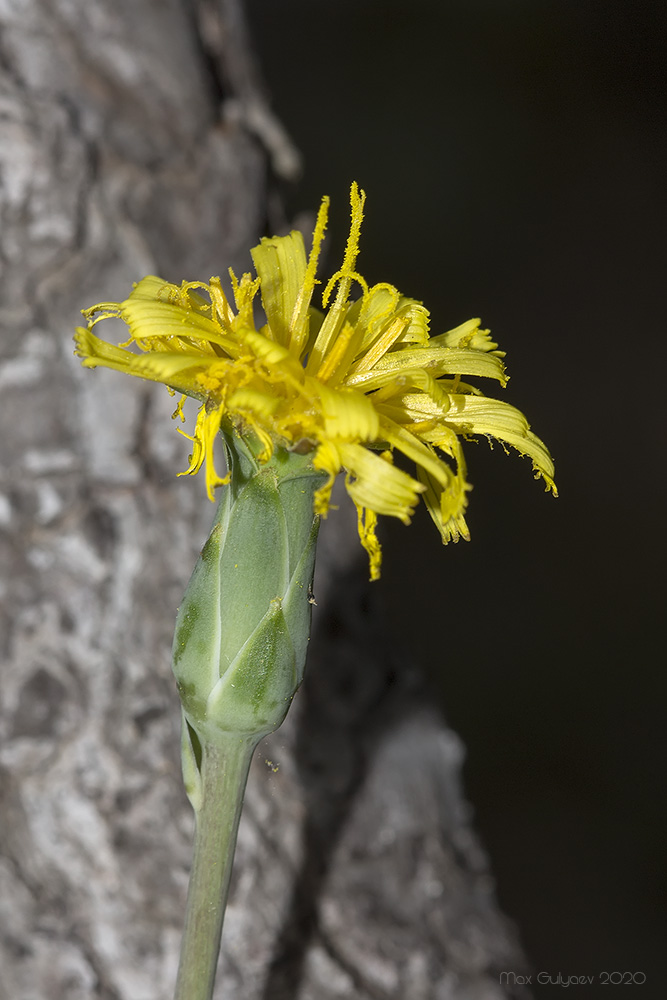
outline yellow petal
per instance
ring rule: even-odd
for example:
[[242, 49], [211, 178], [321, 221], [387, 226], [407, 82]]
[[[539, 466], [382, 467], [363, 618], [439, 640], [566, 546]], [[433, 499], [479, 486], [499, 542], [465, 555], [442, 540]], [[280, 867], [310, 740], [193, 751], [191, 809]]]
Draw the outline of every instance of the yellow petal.
[[322, 402], [325, 435], [337, 441], [375, 441], [378, 437], [380, 425], [379, 416], [371, 401], [366, 396], [351, 389], [334, 389], [309, 379], [307, 385], [317, 391]]
[[247, 388], [241, 388], [230, 394], [226, 401], [227, 408], [231, 411], [236, 410], [240, 412], [249, 411], [261, 417], [271, 417], [282, 403], [279, 397]]
[[489, 435], [509, 444], [521, 453], [531, 458], [536, 476], [544, 479], [547, 488], [557, 495], [554, 479], [554, 465], [550, 454], [544, 443], [533, 433], [523, 413], [511, 405], [485, 397], [467, 396], [452, 396], [452, 406], [446, 418], [449, 425], [466, 433], [469, 427], [471, 433]]
[[198, 378], [203, 367], [201, 354], [172, 353], [160, 352], [145, 354], [138, 354], [103, 341], [90, 330], [78, 327], [75, 336], [76, 352], [82, 359], [83, 366], [90, 368], [101, 366], [124, 372], [131, 375], [162, 383], [175, 390], [202, 400], [204, 394]]
[[260, 282], [260, 291], [264, 309], [272, 335], [278, 344], [288, 347], [291, 339], [291, 323], [295, 308], [305, 277], [307, 264], [303, 236], [299, 231], [293, 231], [287, 236], [262, 239], [260, 245], [254, 248], [251, 253]]
[[447, 490], [443, 491], [440, 484], [430, 476], [427, 470], [422, 467], [417, 467], [417, 475], [426, 488], [423, 498], [426, 506], [441, 535], [444, 545], [451, 541], [457, 542], [461, 536], [466, 540], [470, 539], [469, 531], [463, 515], [467, 505], [466, 493], [469, 488], [461, 475], [452, 473], [452, 480]]
[[207, 494], [212, 503], [215, 499], [213, 491], [217, 486], [224, 485], [230, 480], [230, 472], [225, 477], [221, 477], [216, 473], [214, 459], [214, 445], [219, 431], [224, 408], [222, 405], [215, 409], [207, 411], [206, 407], [202, 406], [198, 414], [195, 429], [194, 436], [190, 437], [178, 428], [179, 432], [193, 441], [193, 451], [188, 469], [177, 475], [192, 475], [197, 473], [205, 460], [206, 464], [206, 484]]
[[274, 368], [285, 374], [289, 373], [297, 381], [303, 381], [303, 371], [297, 360], [287, 348], [270, 340], [262, 334], [252, 330], [245, 330], [242, 335], [243, 345], [248, 347], [256, 357], [260, 360], [269, 368]]
[[424, 490], [424, 486], [383, 458], [359, 444], [340, 444], [338, 448], [342, 463], [351, 475], [346, 481], [347, 491], [357, 505], [368, 508], [378, 513], [397, 517], [405, 523], [409, 521], [419, 496]]
[[495, 378], [504, 386], [507, 381], [503, 364], [495, 355], [473, 350], [442, 347], [431, 347], [432, 340], [426, 348], [407, 348], [390, 351], [378, 360], [371, 371], [356, 371], [345, 379], [345, 383], [369, 392], [387, 383], [395, 376], [402, 373], [405, 369], [422, 368], [435, 377], [450, 375], [462, 375]]
[[317, 449], [313, 458], [313, 467], [328, 474], [328, 481], [314, 493], [314, 512], [326, 518], [330, 503], [331, 492], [336, 477], [342, 466], [341, 458], [338, 447], [331, 441], [323, 441]]
[[443, 415], [449, 408], [449, 395], [442, 383], [433, 378], [429, 372], [422, 368], [406, 368], [398, 376], [393, 372], [380, 376], [380, 385], [371, 397], [374, 407], [382, 409], [382, 404], [393, 403], [393, 397], [418, 389], [427, 394], [439, 408]]
[[420, 302], [401, 295], [395, 287], [386, 283], [379, 283], [372, 287], [361, 301], [351, 306], [348, 315], [348, 320], [363, 328], [364, 334], [360, 351], [365, 352], [396, 317], [403, 321], [400, 335], [397, 339], [398, 343], [414, 343], [427, 344], [429, 339], [429, 312]]
[[133, 367], [140, 356], [127, 350], [108, 343], [100, 338], [88, 328], [77, 327], [74, 337], [75, 343], [75, 355], [82, 359], [82, 365], [86, 368], [94, 368], [98, 366], [103, 366], [134, 375]]
[[434, 346], [442, 346], [455, 348], [460, 347], [486, 352], [492, 352], [499, 357], [505, 357], [505, 352], [497, 349], [499, 345], [491, 338], [489, 329], [480, 329], [481, 320], [477, 318], [470, 320], [447, 332], [432, 338], [430, 343]]
[[351, 367], [351, 375], [371, 370], [395, 343], [402, 334], [407, 324], [407, 318], [396, 315], [360, 360]]
[[429, 341], [429, 312], [419, 301], [401, 296], [397, 311], [398, 315], [407, 315], [408, 323], [399, 339], [399, 343], [416, 343], [427, 345]]
[[236, 276], [230, 267], [229, 271], [235, 303], [237, 308], [237, 315], [232, 322], [233, 330], [237, 332], [254, 328], [254, 298], [260, 284], [260, 278], [252, 279], [251, 274], [243, 274], [239, 282]]
[[350, 323], [363, 330], [363, 337], [360, 347], [360, 352], [365, 352], [381, 332], [395, 316], [400, 297], [398, 289], [387, 283], [379, 283], [369, 289], [366, 295], [350, 307], [347, 318]]
[[523, 413], [509, 404], [482, 396], [451, 394], [451, 405], [444, 417], [439, 418], [437, 406], [425, 394], [419, 395], [407, 395], [401, 399], [401, 405], [413, 420], [430, 418], [442, 419], [442, 424], [464, 435], [486, 435], [507, 443], [523, 454], [531, 458], [536, 476], [544, 478], [547, 488], [557, 494], [553, 478], [554, 474], [553, 461], [545, 445], [532, 431]]
[[154, 340], [149, 349], [175, 350], [179, 346], [171, 338], [186, 338], [192, 344], [217, 344], [225, 349], [234, 347], [233, 341], [223, 334], [217, 323], [202, 312], [194, 308], [188, 295], [181, 289], [154, 276], [149, 276], [137, 284], [128, 298], [118, 306], [118, 314], [128, 327], [132, 338], [140, 343]]
[[452, 474], [443, 461], [436, 456], [432, 448], [420, 441], [413, 433], [390, 420], [383, 418], [381, 422], [382, 434], [389, 444], [395, 447], [422, 468], [426, 469], [435, 480], [440, 482], [441, 487], [448, 487]]

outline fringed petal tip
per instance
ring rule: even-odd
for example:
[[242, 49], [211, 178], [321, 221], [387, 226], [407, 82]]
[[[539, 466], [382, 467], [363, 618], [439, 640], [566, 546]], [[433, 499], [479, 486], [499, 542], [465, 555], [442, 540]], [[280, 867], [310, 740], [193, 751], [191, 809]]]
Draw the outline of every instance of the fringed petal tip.
[[558, 490], [554, 479], [537, 464], [533, 461], [533, 468], [534, 478], [539, 481], [541, 479], [545, 485], [545, 492], [550, 493], [556, 498], [559, 496]]

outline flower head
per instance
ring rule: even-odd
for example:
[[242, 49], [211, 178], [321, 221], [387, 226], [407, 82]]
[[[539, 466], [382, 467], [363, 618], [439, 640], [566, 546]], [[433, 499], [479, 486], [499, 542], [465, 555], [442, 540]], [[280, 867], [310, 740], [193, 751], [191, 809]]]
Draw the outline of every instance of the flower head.
[[[163, 383], [182, 396], [174, 415], [182, 417], [182, 402], [187, 395], [201, 401], [187, 474], [194, 474], [205, 464], [208, 495], [226, 481], [217, 474], [212, 451], [220, 427], [256, 438], [260, 462], [268, 460], [277, 446], [312, 454], [312, 465], [329, 477], [315, 495], [315, 512], [326, 515], [335, 476], [345, 469], [347, 491], [357, 507], [360, 539], [370, 556], [371, 578], [378, 577], [381, 555], [375, 529], [378, 514], [395, 516], [407, 524], [421, 495], [445, 542], [469, 536], [464, 516], [469, 488], [460, 438], [483, 434], [510, 445], [532, 460], [534, 471], [555, 492], [552, 460], [544, 444], [531, 431], [523, 413], [506, 403], [490, 398], [461, 378], [485, 377], [507, 384], [502, 352], [475, 318], [442, 335], [429, 337], [429, 312], [386, 282], [370, 286], [355, 269], [365, 197], [353, 183], [351, 191], [351, 225], [342, 266], [324, 285], [321, 310], [313, 304], [317, 266], [328, 217], [328, 197], [321, 204], [308, 257], [301, 232], [263, 240], [251, 251], [257, 278], [245, 273], [239, 281], [230, 269], [232, 296], [226, 294], [218, 277], [174, 285], [152, 275], [141, 280], [123, 303], [102, 303], [84, 311], [89, 326], [76, 330], [76, 351], [85, 367], [104, 366]], [[118, 316], [128, 327], [130, 339], [116, 347], [100, 339], [93, 330], [101, 320]], [[396, 451], [415, 463], [416, 478], [393, 464]], [[257, 328], [254, 305], [259, 290], [266, 321]]]

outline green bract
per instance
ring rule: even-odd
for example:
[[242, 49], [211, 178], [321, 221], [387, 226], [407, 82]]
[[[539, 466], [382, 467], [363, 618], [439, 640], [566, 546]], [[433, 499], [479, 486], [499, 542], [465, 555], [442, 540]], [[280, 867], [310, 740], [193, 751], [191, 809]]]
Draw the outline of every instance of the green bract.
[[[231, 734], [256, 741], [280, 726], [303, 676], [311, 618], [311, 591], [319, 517], [313, 513], [313, 495], [325, 477], [311, 468], [307, 457], [278, 448], [269, 462], [260, 465], [251, 449], [238, 436], [226, 436], [231, 478], [224, 487], [213, 528], [196, 565], [177, 616], [172, 663], [184, 710], [186, 747], [190, 743], [196, 760], [199, 744], [220, 742]], [[185, 781], [190, 787], [196, 770]]]

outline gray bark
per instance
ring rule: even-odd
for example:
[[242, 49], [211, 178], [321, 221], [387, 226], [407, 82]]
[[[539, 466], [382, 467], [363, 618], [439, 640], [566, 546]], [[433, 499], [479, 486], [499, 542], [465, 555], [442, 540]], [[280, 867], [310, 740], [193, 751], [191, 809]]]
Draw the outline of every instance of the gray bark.
[[[267, 210], [267, 163], [293, 176], [299, 161], [267, 108], [236, 3], [134, 0], [1, 0], [0, 5], [0, 389], [2, 467], [0, 474], [0, 650], [0, 1000], [165, 1000], [173, 989], [191, 846], [192, 818], [180, 781], [178, 700], [168, 664], [175, 611], [214, 512], [199, 481], [175, 477], [187, 458], [187, 445], [170, 424], [172, 402], [163, 388], [102, 370], [83, 371], [72, 355], [71, 334], [84, 305], [125, 298], [133, 281], [152, 271], [172, 280], [207, 278], [231, 265], [242, 272]], [[425, 701], [416, 674], [386, 648], [349, 517], [343, 510], [330, 516], [323, 531], [316, 594], [318, 600], [308, 678], [283, 728], [261, 747], [250, 775], [216, 995], [245, 1000], [364, 998], [494, 998], [503, 995], [497, 973], [524, 965], [512, 928], [498, 912], [489, 873], [460, 790], [461, 745]]]

